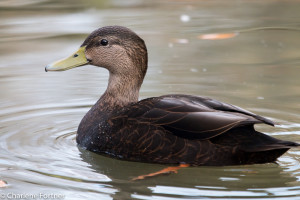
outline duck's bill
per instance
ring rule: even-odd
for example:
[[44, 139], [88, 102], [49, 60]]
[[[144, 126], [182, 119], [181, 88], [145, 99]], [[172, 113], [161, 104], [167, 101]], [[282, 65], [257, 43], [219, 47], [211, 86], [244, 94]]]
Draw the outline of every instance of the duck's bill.
[[63, 71], [67, 70], [84, 65], [88, 64], [89, 62], [86, 57], [85, 54], [85, 46], [81, 47], [73, 54], [69, 57], [66, 58], [52, 63], [46, 66], [45, 71]]

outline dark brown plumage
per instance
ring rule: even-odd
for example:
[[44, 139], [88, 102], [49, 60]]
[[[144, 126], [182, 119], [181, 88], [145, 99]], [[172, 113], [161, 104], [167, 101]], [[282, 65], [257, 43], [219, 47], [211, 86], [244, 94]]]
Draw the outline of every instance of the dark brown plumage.
[[[87, 63], [108, 69], [110, 73], [108, 88], [98, 101], [83, 118], [78, 129], [76, 141], [82, 147], [94, 152], [126, 160], [147, 162], [176, 164], [181, 163], [187, 163], [193, 165], [212, 165], [217, 166], [273, 162], [290, 148], [300, 145], [293, 142], [279, 140], [254, 130], [254, 124], [262, 123], [274, 125], [272, 121], [235, 106], [204, 97], [185, 95], [169, 95], [150, 98], [138, 101], [139, 90], [147, 69], [147, 50], [143, 40], [129, 29], [117, 26], [110, 26], [101, 28], [93, 32], [82, 44]], [[71, 68], [73, 66], [63, 67], [63, 68], [55, 64], [47, 66], [46, 71], [62, 70]]]

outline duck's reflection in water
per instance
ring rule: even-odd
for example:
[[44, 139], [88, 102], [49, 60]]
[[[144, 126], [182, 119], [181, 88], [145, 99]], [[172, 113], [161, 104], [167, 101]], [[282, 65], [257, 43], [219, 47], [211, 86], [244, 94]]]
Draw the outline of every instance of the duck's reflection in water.
[[[278, 188], [285, 188], [288, 190], [297, 179], [295, 176], [276, 163], [253, 165], [218, 167], [190, 167], [181, 169], [176, 173], [161, 175], [136, 181], [131, 180], [139, 175], [152, 173], [171, 165], [164, 165], [124, 161], [96, 154], [86, 150], [79, 148], [81, 158], [84, 162], [88, 163], [91, 169], [110, 178], [112, 182], [106, 183], [118, 191], [111, 196], [115, 199], [131, 199], [134, 197], [145, 197], [149, 198], [152, 196], [185, 197], [222, 197], [226, 198], [230, 197], [243, 197], [276, 196], [278, 191], [271, 189]], [[284, 194], [290, 194], [287, 192]]]

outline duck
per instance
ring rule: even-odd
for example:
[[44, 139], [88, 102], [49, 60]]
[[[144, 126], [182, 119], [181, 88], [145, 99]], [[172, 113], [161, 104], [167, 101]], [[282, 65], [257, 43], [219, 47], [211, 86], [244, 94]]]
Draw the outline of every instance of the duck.
[[275, 125], [271, 120], [248, 111], [237, 106], [222, 102], [211, 98], [184, 94], [171, 94], [139, 100], [139, 92], [148, 68], [148, 54], [144, 40], [134, 32], [128, 28], [120, 26], [105, 26], [94, 31], [86, 38], [77, 51], [67, 58], [51, 63], [45, 67], [45, 71], [63, 71], [86, 65], [92, 65], [104, 68], [109, 71], [108, 85], [106, 90], [97, 102], [93, 105], [80, 122], [76, 136], [76, 141], [79, 147], [95, 153], [119, 159], [130, 161], [166, 164], [187, 164], [193, 166], [220, 166], [237, 165], [258, 164], [274, 162], [291, 148], [300, 146], [297, 142], [280, 140], [255, 130], [254, 125], [258, 124]]

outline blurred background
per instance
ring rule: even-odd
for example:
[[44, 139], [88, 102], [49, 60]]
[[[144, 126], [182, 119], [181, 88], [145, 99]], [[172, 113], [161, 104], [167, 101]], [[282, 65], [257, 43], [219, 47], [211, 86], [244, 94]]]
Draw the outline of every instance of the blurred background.
[[278, 138], [300, 142], [300, 18], [300, 0], [283, 1], [277, 0], [163, 0], [125, 0], [0, 0], [0, 179], [6, 182], [6, 186], [0, 188], [0, 194], [19, 193], [28, 193], [32, 194], [49, 193], [61, 194], [66, 199], [199, 199], [205, 198], [244, 199], [260, 198], [285, 199], [300, 199], [300, 149], [294, 149], [280, 158], [277, 164], [227, 167], [201, 167], [182, 169], [179, 173], [149, 179], [136, 183], [129, 180], [134, 177], [159, 170], [165, 167], [161, 165], [128, 162], [103, 157], [77, 148], [75, 138], [77, 126], [84, 115], [106, 89], [108, 77], [106, 70], [92, 66], [87, 66], [64, 72], [45, 73], [44, 68], [47, 64], [70, 55], [78, 48], [90, 32], [100, 27], [108, 25], [119, 25], [129, 27], [145, 40], [149, 54], [149, 67], [140, 95], [140, 99], [171, 93], [180, 93], [207, 96], [239, 106], [276, 121], [279, 125], [275, 127], [260, 125], [257, 129]]

